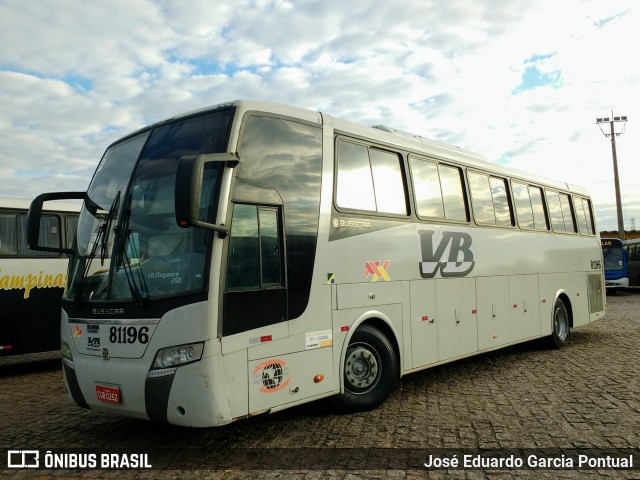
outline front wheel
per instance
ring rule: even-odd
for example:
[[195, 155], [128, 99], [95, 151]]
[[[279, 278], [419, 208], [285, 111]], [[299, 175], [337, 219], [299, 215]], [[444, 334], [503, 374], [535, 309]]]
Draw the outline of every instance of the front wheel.
[[344, 393], [332, 398], [332, 402], [339, 408], [344, 411], [350, 412], [375, 408], [384, 402], [396, 387], [398, 376], [398, 361], [396, 353], [388, 338], [378, 329], [369, 325], [363, 325], [356, 330], [348, 346], [343, 367]]
[[570, 317], [565, 303], [562, 299], [558, 298], [554, 304], [552, 322], [553, 320], [553, 331], [549, 338], [549, 345], [555, 348], [561, 348], [565, 346], [570, 335]]

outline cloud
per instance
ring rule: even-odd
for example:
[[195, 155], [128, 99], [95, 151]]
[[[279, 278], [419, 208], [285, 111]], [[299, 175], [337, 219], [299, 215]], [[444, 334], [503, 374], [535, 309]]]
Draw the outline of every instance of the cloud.
[[[598, 0], [471, 2], [465, 0], [374, 2], [255, 0], [223, 1], [134, 0], [84, 2], [77, 0], [3, 1], [0, 10], [0, 103], [0, 174], [11, 181], [1, 194], [32, 197], [44, 190], [85, 189], [105, 147], [120, 136], [149, 123], [186, 111], [237, 98], [254, 98], [294, 104], [366, 124], [385, 124], [476, 151], [490, 159], [591, 188], [603, 227], [615, 228], [610, 144], [595, 127], [595, 117], [607, 115], [612, 110], [630, 116], [627, 132], [618, 139], [620, 174], [629, 171], [640, 141], [633, 124], [640, 116], [637, 88], [640, 58], [629, 51], [638, 40], [639, 11], [632, 0], [602, 2]], [[629, 216], [638, 214], [638, 185], [629, 172], [620, 179]]]

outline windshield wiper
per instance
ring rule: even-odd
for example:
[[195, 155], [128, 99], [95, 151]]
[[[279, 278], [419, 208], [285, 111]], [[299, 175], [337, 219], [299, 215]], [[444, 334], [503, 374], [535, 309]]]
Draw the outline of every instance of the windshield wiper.
[[100, 228], [104, 227], [102, 238], [100, 258], [102, 267], [104, 264], [104, 260], [107, 254], [108, 247], [109, 233], [115, 214], [119, 206], [121, 193], [119, 190], [113, 201], [104, 223]]
[[[120, 190], [118, 192], [103, 223], [98, 227], [93, 245], [89, 256], [84, 267], [82, 277], [79, 283], [74, 300], [74, 304], [78, 305], [81, 300], [84, 286], [89, 273], [90, 268], [92, 261], [95, 257], [99, 243], [101, 247], [101, 252], [100, 257], [101, 261], [101, 265], [104, 265], [104, 260], [108, 246], [109, 229], [113, 219], [115, 212], [118, 208], [120, 196]], [[96, 209], [96, 216], [97, 214], [97, 209], [100, 207], [92, 202]]]
[[[129, 228], [131, 212], [132, 195], [129, 195], [127, 201], [126, 208], [119, 226], [114, 229], [115, 238], [114, 253], [113, 258], [115, 265], [114, 275], [121, 263], [123, 268], [129, 289], [133, 298], [138, 306], [142, 305], [146, 302], [146, 298], [142, 294], [134, 277], [133, 271], [127, 251], [127, 245], [132, 232]], [[141, 270], [140, 265], [138, 265], [138, 277], [142, 286], [146, 291], [144, 279]]]

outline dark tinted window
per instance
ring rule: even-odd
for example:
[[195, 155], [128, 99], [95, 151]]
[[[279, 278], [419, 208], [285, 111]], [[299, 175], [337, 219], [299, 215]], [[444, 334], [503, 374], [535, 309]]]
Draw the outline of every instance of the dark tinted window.
[[227, 265], [227, 276], [226, 285], [228, 289], [260, 288], [260, 243], [257, 210], [256, 206], [239, 204], [234, 206]]
[[[32, 257], [54, 257], [59, 255], [58, 253], [37, 251], [28, 249], [26, 232], [27, 228], [26, 218], [26, 214], [22, 213], [6, 213], [0, 214], [0, 255], [7, 256]], [[61, 240], [61, 221], [59, 215], [43, 214], [40, 221], [40, 230], [38, 244], [43, 247], [58, 248], [62, 247]]]
[[281, 237], [277, 209], [268, 207], [259, 207], [255, 205], [235, 204], [233, 214], [227, 265], [226, 290], [251, 289], [265, 288], [282, 285], [281, 259], [280, 252]]
[[301, 315], [307, 306], [315, 257], [319, 210], [322, 161], [322, 131], [319, 127], [277, 118], [257, 116], [251, 116], [246, 121], [243, 127], [239, 150], [241, 164], [237, 176], [274, 188], [282, 198], [285, 226], [288, 291], [288, 318], [295, 318]]
[[16, 214], [0, 214], [0, 255], [17, 255], [18, 248], [17, 245], [17, 218]]

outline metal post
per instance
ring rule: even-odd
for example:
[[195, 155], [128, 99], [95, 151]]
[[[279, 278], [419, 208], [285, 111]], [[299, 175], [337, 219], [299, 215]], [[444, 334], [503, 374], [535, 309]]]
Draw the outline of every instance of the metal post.
[[614, 175], [615, 191], [616, 199], [617, 213], [619, 236], [621, 241], [625, 241], [625, 233], [620, 188], [618, 170], [616, 149], [615, 140], [614, 124], [613, 115], [610, 123], [612, 152], [613, 159]]
[[616, 134], [614, 127], [614, 122], [624, 122], [626, 125], [627, 118], [626, 116], [618, 117], [613, 117], [613, 110], [610, 118], [597, 118], [596, 123], [602, 128], [601, 124], [608, 123], [610, 124], [610, 132], [608, 135], [603, 129], [602, 133], [611, 139], [614, 174], [615, 191], [619, 238], [623, 241], [625, 240], [624, 217], [623, 217], [621, 196], [617, 161], [617, 157], [615, 141], [615, 137], [625, 131]]

